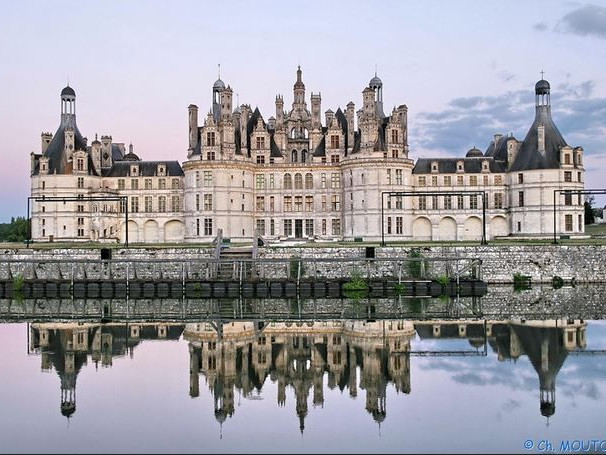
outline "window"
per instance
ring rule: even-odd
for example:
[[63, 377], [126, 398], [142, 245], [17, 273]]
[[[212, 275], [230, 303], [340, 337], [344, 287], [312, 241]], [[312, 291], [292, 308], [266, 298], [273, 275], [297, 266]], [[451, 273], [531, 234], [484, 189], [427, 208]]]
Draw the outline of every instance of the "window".
[[[160, 178], [158, 181], [158, 189], [164, 190], [165, 188], [166, 190], [166, 180], [164, 178]], [[196, 186], [198, 186], [197, 184]]]
[[565, 217], [565, 231], [569, 232], [573, 230], [573, 216], [570, 214], [566, 214]]
[[326, 175], [327, 174], [323, 173], [321, 175], [321, 188], [324, 189], [327, 187], [326, 179]]
[[403, 218], [401, 217], [396, 217], [396, 234], [402, 234], [403, 232]]
[[263, 219], [257, 219], [256, 222], [256, 227], [258, 235], [264, 236], [265, 234], [265, 220]]
[[432, 176], [431, 178], [432, 182], [432, 186], [434, 186], [434, 187], [438, 185], [438, 177], [436, 176]]
[[579, 214], [578, 217], [578, 230], [579, 232], [583, 232], [583, 215]]
[[303, 210], [303, 197], [299, 195], [297, 196], [295, 196], [295, 211], [299, 212]]
[[331, 198], [331, 210], [334, 211], [339, 211], [340, 209], [340, 195], [332, 195]]
[[283, 232], [284, 236], [292, 236], [292, 220], [283, 220]]
[[488, 186], [489, 184], [489, 179], [488, 175], [484, 175], [483, 178], [483, 184], [484, 186]]
[[284, 206], [283, 210], [286, 212], [288, 212], [292, 211], [292, 196], [284, 196]]
[[314, 234], [314, 223], [313, 219], [306, 219], [305, 222], [305, 235], [309, 237], [312, 237]]
[[138, 190], [138, 179], [131, 179], [131, 189], [134, 190]]
[[83, 226], [84, 224], [84, 218], [80, 217], [78, 218], [77, 219], [77, 225], [79, 226]]
[[204, 197], [204, 210], [207, 211], [211, 211], [213, 208], [212, 198], [212, 194], [204, 194], [203, 199]]
[[265, 155], [257, 155], [256, 158], [256, 163], [259, 164], [264, 164], [265, 162]]
[[199, 236], [200, 234], [200, 219], [198, 219], [200, 218], [196, 219], [196, 235]]
[[473, 175], [471, 176], [469, 176], [469, 185], [472, 186], [476, 186], [478, 185], [478, 181], [477, 176]]
[[152, 197], [150, 196], [146, 196], [144, 200], [145, 210], [145, 212], [152, 212]]
[[336, 164], [340, 162], [340, 156], [336, 154], [332, 154], [331, 157], [331, 164]]
[[524, 182], [523, 178], [523, 174], [521, 173], [519, 173], [518, 176], [518, 184], [522, 184]]
[[464, 177], [462, 175], [458, 175], [457, 178], [457, 185], [459, 186], [463, 186], [464, 184]]
[[180, 207], [180, 197], [178, 196], [172, 196], [171, 199], [171, 211], [173, 212], [177, 212], [181, 210]]
[[256, 139], [256, 148], [259, 149], [265, 149], [265, 137], [263, 136], [257, 136]]
[[395, 184], [398, 185], [402, 185], [403, 183], [402, 170], [400, 169], [396, 169], [395, 172], [395, 180], [396, 180]]
[[322, 235], [326, 235], [327, 233], [327, 221], [326, 219], [322, 219], [321, 230]]
[[564, 153], [564, 164], [566, 165], [570, 165], [571, 163], [571, 159], [570, 154], [566, 153], [565, 155]]
[[212, 218], [204, 218], [204, 234], [205, 236], [209, 236], [213, 235], [213, 223]]
[[436, 195], [432, 195], [432, 209], [434, 210], [438, 210], [439, 208], [438, 200], [438, 196]]
[[83, 237], [84, 235], [84, 229], [82, 228], [78, 228], [77, 231], [77, 236], [79, 237]]
[[216, 157], [215, 152], [214, 150], [208, 150], [206, 154], [206, 160], [210, 161], [214, 161]]
[[118, 190], [124, 190], [125, 188], [125, 180], [123, 179], [119, 179], [118, 182]]
[[457, 208], [460, 209], [464, 209], [464, 199], [463, 195], [457, 195]]
[[340, 174], [338, 173], [332, 173], [331, 176], [331, 188], [336, 189], [340, 188], [341, 187], [340, 180]]
[[332, 219], [332, 235], [340, 235], [341, 233], [340, 219]]
[[207, 132], [206, 138], [207, 137], [206, 145], [209, 146], [215, 146], [215, 132]]
[[470, 209], [478, 209], [478, 195], [477, 195], [473, 194], [475, 195], [470, 195]]
[[445, 197], [444, 195], [444, 209], [448, 210], [452, 209], [452, 198], [450, 195], [446, 195]]
[[179, 189], [180, 187], [180, 183], [178, 178], [173, 178], [171, 182], [171, 188], [174, 189]]
[[284, 176], [284, 181], [283, 183], [284, 189], [292, 189], [292, 177], [290, 173], [286, 173]]
[[402, 209], [403, 207], [403, 200], [402, 196], [396, 196], [396, 201], [395, 208], [398, 209]]
[[294, 185], [295, 189], [301, 189], [303, 188], [303, 184], [302, 175], [303, 174], [297, 173], [294, 178]]
[[148, 190], [152, 189], [152, 179], [150, 178], [146, 178], [144, 181], [144, 185], [146, 190]]
[[204, 171], [203, 178], [204, 176], [204, 186], [207, 187], [211, 187], [212, 185], [212, 172], [210, 171]]
[[305, 189], [313, 189], [313, 176], [311, 173], [307, 173], [305, 176]]
[[497, 185], [502, 185], [502, 177], [501, 175], [497, 175], [495, 176], [494, 177], [494, 184]]
[[131, 213], [137, 213], [139, 210], [139, 201], [138, 197], [131, 197], [131, 207], [130, 209]]
[[77, 170], [79, 171], [83, 171], [84, 169], [84, 159], [82, 158], [78, 158], [77, 161]]
[[519, 207], [523, 207], [524, 205], [524, 193], [523, 191], [519, 191], [518, 194], [518, 203]]
[[451, 176], [444, 176], [443, 180], [444, 184], [444, 186], [451, 186], [452, 184], [452, 180]]
[[79, 213], [83, 213], [84, 211], [84, 205], [80, 204], [78, 204], [77, 207], [77, 212]]
[[306, 196], [305, 197], [305, 211], [309, 212], [313, 212], [313, 197], [312, 195], [308, 195]]
[[398, 158], [399, 156], [399, 154], [398, 150], [394, 150], [396, 149], [392, 150], [392, 158]]
[[337, 135], [331, 135], [331, 148], [334, 149], [338, 149], [339, 147], [339, 136]]
[[419, 196], [419, 210], [425, 210], [427, 209], [427, 205], [426, 196], [422, 195], [424, 196]]
[[298, 162], [298, 154], [297, 150], [292, 150], [291, 155], [291, 162], [296, 163], [294, 162]]
[[270, 174], [269, 179], [269, 187], [270, 189], [274, 189], [275, 187], [275, 178], [274, 174]]
[[397, 143], [398, 141], [398, 130], [394, 129], [392, 130], [391, 131], [391, 141]]
[[391, 234], [392, 232], [392, 219], [393, 218], [389, 217], [387, 219], [387, 234]]
[[78, 177], [77, 182], [77, 188], [81, 189], [84, 188], [84, 178], [82, 177]]
[[270, 235], [273, 236], [275, 235], [275, 223], [274, 219], [271, 219], [270, 222]]
[[166, 212], [166, 197], [164, 196], [159, 196], [158, 201], [158, 212], [162, 212], [160, 213]]
[[322, 211], [326, 211], [327, 209], [327, 199], [325, 195], [322, 195]]
[[425, 176], [421, 176], [418, 178], [418, 182], [419, 186], [426, 186], [426, 178]]
[[270, 212], [274, 212], [275, 208], [275, 200], [274, 196], [270, 196], [270, 201], [269, 210]]
[[572, 172], [570, 171], [565, 171], [564, 174], [564, 181], [567, 182], [572, 182]]
[[256, 189], [265, 189], [265, 175], [263, 174], [256, 174]]
[[568, 191], [567, 190], [564, 194], [564, 205], [565, 205], [569, 206], [572, 205], [572, 194]]
[[494, 196], [494, 208], [497, 209], [502, 209], [503, 207], [503, 194], [501, 193], [495, 193]]
[[581, 182], [582, 178], [581, 172], [578, 172], [577, 175], [577, 181], [580, 182]]

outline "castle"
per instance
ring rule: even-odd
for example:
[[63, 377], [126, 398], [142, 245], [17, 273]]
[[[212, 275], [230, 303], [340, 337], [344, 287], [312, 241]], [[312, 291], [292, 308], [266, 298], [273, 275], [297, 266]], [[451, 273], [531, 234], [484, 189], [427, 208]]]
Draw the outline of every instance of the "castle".
[[309, 110], [300, 66], [296, 73], [291, 110], [285, 111], [283, 95], [275, 98], [276, 115], [265, 119], [260, 111], [245, 104], [233, 107], [233, 89], [219, 78], [212, 87], [212, 106], [200, 125], [197, 105], [189, 105], [189, 146], [186, 161], [146, 161], [107, 135], [88, 143], [76, 126], [76, 92], [68, 85], [61, 93], [61, 122], [56, 134], [42, 133], [40, 154], [31, 153], [32, 241], [124, 241], [127, 229], [130, 242], [172, 243], [212, 241], [218, 234], [236, 241], [250, 241], [258, 236], [271, 242], [293, 239], [313, 241], [354, 240], [479, 240], [509, 236], [548, 237], [557, 232], [574, 236], [584, 233], [584, 201], [579, 191], [584, 189], [583, 148], [568, 146], [551, 117], [550, 84], [542, 78], [535, 86], [535, 117], [524, 140], [496, 134], [485, 152], [474, 147], [462, 157], [409, 159], [407, 105], [398, 105], [386, 116], [383, 105], [383, 82], [375, 75], [362, 92], [362, 108], [356, 111], [354, 103], [321, 114], [321, 94], [311, 93]]

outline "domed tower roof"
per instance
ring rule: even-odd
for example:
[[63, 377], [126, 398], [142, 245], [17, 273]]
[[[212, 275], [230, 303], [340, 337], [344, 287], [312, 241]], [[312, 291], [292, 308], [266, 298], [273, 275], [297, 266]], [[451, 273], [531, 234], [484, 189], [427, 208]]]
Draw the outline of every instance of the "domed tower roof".
[[294, 85], [294, 87], [295, 89], [300, 88], [304, 89], [305, 87], [305, 85], [302, 80], [302, 71], [300, 66], [299, 64], [297, 71], [297, 80]]
[[549, 94], [550, 92], [550, 85], [548, 81], [543, 79], [540, 79], [535, 85], [535, 93], [538, 95]]
[[70, 96], [75, 97], [76, 95], [74, 90], [68, 84], [61, 92], [61, 96]]
[[225, 84], [220, 78], [216, 80], [213, 85], [213, 89], [222, 90], [226, 89], [225, 88]]
[[373, 87], [374, 86], [382, 86], [382, 81], [375, 73], [375, 76], [370, 80], [369, 85], [369, 86]]
[[484, 157], [483, 152], [474, 146], [472, 149], [471, 149], [466, 153], [466, 157]]

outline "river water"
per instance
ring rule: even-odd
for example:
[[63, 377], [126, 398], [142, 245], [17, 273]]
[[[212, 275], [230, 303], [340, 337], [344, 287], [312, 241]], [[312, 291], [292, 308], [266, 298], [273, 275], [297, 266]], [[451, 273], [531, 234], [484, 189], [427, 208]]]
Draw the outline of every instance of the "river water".
[[[5, 304], [0, 325], [1, 360], [0, 381], [0, 453], [89, 453], [112, 452], [146, 453], [239, 452], [253, 453], [498, 452], [534, 453], [586, 447], [593, 441], [595, 452], [606, 452], [603, 399], [606, 394], [606, 321], [592, 315], [549, 313], [543, 317], [506, 314], [498, 317], [477, 311], [426, 315], [418, 306], [409, 312], [369, 314], [366, 301], [361, 312], [344, 311], [342, 317], [296, 312], [271, 316], [220, 312], [211, 317], [166, 318], [162, 316], [100, 319], [28, 314], [16, 317], [14, 308], [29, 302]], [[437, 300], [427, 305], [434, 308], [446, 304]]]

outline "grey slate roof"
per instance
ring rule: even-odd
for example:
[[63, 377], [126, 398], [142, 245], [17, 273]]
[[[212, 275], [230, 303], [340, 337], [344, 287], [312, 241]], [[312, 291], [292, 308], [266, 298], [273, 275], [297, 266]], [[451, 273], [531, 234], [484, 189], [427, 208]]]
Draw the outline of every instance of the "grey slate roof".
[[274, 138], [274, 134], [272, 133], [270, 137], [270, 157], [282, 157], [282, 154]]
[[496, 161], [489, 157], [475, 157], [473, 158], [419, 158], [416, 163], [413, 169], [413, 174], [431, 174], [431, 163], [436, 162], [438, 165], [438, 173], [444, 174], [457, 172], [457, 162], [462, 161], [463, 163], [463, 168], [465, 173], [482, 173], [482, 161], [488, 161], [490, 172], [495, 173], [502, 173], [506, 172], [506, 162]]
[[184, 174], [181, 166], [178, 161], [139, 161], [135, 162], [131, 161], [117, 161], [109, 168], [104, 171], [104, 177], [126, 177], [130, 176], [130, 169], [131, 165], [137, 163], [139, 166], [139, 171], [138, 176], [145, 177], [150, 177], [157, 176], [157, 166], [160, 164], [166, 164], [166, 176], [169, 177], [183, 176]]
[[511, 136], [502, 136], [497, 140], [496, 145], [494, 139], [490, 144], [485, 153], [485, 156], [492, 157], [496, 160], [501, 161], [507, 161], [508, 157], [507, 150], [507, 142], [511, 139], [517, 141], [515, 137]]
[[[520, 171], [542, 169], [552, 169], [559, 168], [560, 164], [560, 158], [559, 154], [560, 148], [567, 145], [552, 119], [549, 106], [539, 106], [537, 110], [535, 119], [527, 134], [515, 159], [510, 169], [512, 171]], [[538, 151], [538, 126], [544, 125], [545, 129], [545, 153], [543, 154]]]
[[313, 156], [317, 156], [319, 157], [326, 156], [325, 148], [326, 136], [324, 135], [316, 148], [313, 153]]

